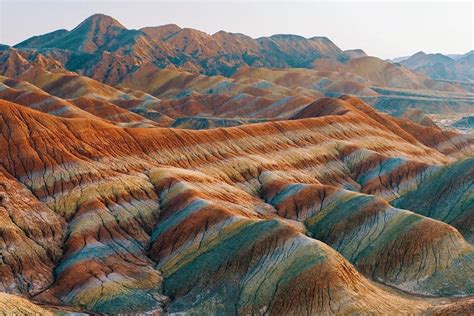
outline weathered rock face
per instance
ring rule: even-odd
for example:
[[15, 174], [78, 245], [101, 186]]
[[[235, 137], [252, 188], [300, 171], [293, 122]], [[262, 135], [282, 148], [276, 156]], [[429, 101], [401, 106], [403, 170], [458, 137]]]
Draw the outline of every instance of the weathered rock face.
[[[390, 207], [385, 200], [372, 196], [336, 189], [327, 186], [285, 183], [280, 180], [274, 182], [271, 175], [265, 175], [265, 184], [269, 187], [266, 199], [275, 206], [280, 214], [304, 222], [309, 235], [330, 245], [348, 259], [360, 271], [376, 280], [413, 292], [441, 295], [465, 295], [472, 291], [473, 285], [470, 281], [462, 282], [463, 275], [471, 273], [472, 248], [457, 231], [448, 225], [440, 223], [407, 211]], [[459, 269], [451, 265], [454, 261], [458, 263]]]
[[[0, 182], [1, 249], [4, 263], [0, 266], [2, 291], [19, 294], [51, 305], [69, 305], [99, 313], [146, 312], [309, 314], [322, 313], [389, 313], [395, 309], [407, 314], [455, 309], [449, 300], [418, 299], [372, 283], [377, 281], [411, 293], [439, 296], [473, 295], [473, 249], [463, 236], [469, 240], [472, 223], [464, 221], [471, 212], [469, 207], [470, 159], [457, 162], [458, 157], [473, 156], [474, 139], [455, 133], [443, 135], [450, 141], [428, 136], [439, 130], [392, 118], [379, 113], [359, 99], [346, 96], [339, 99], [325, 99], [309, 104], [292, 120], [247, 124], [237, 127], [196, 131], [161, 128], [123, 128], [90, 109], [91, 117], [67, 118], [29, 109], [26, 100], [23, 105], [0, 100], [0, 152], [1, 177]], [[438, 192], [448, 195], [444, 209], [408, 202]], [[88, 99], [67, 103], [87, 110]], [[445, 208], [456, 209], [448, 216], [443, 216]], [[472, 302], [464, 300], [462, 310], [467, 310]], [[445, 178], [438, 187], [432, 181]]]
[[45, 56], [34, 51], [17, 51], [19, 50], [9, 48], [0, 52], [0, 73], [5, 76], [12, 77], [17, 77], [35, 68], [41, 68], [57, 72], [55, 71], [67, 72], [63, 65], [60, 61]]
[[[26, 81], [10, 79], [6, 77], [0, 77], [0, 98], [6, 100], [32, 108], [39, 111], [60, 117], [71, 118], [100, 119], [113, 124], [124, 127], [151, 127], [158, 126], [159, 124], [120, 107], [105, 100], [115, 100], [116, 97], [129, 97], [135, 101], [140, 102], [139, 99], [105, 85], [94, 86], [98, 83], [84, 77], [76, 76], [69, 77], [77, 80], [69, 80], [69, 83], [63, 84], [57, 82], [63, 82], [63, 75], [44, 72], [43, 75], [54, 77], [53, 84], [47, 80], [48, 84], [46, 88], [51, 85], [56, 86], [54, 89], [50, 87], [51, 92], [62, 96], [63, 98], [50, 94], [35, 86], [30, 84]], [[80, 81], [84, 78], [84, 82]]]

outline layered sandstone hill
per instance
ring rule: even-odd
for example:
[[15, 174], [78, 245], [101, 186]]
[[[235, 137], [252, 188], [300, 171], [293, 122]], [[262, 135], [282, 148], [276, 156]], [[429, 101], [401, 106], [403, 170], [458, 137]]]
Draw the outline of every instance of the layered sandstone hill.
[[243, 34], [220, 31], [212, 35], [195, 29], [184, 28], [171, 24], [154, 27], [145, 27], [139, 30], [130, 30], [112, 17], [101, 14], [96, 14], [86, 19], [71, 31], [62, 29], [27, 39], [11, 48], [5, 47], [1, 59], [6, 61], [2, 68], [9, 68], [9, 73], [1, 72], [9, 76], [14, 76], [18, 67], [26, 70], [29, 63], [45, 65], [52, 69], [64, 68], [84, 74], [99, 81], [115, 85], [147, 63], [152, 63], [160, 68], [171, 66], [198, 73], [230, 76], [243, 66], [285, 68], [297, 67], [302, 68], [311, 68], [315, 66], [319, 69], [343, 71], [365, 76], [380, 84], [401, 88], [418, 88], [436, 85], [444, 89], [452, 89], [449, 83], [434, 81], [430, 79], [472, 81], [472, 61], [474, 54], [469, 53], [455, 60], [440, 54], [427, 54], [420, 52], [398, 63], [392, 63], [368, 56], [360, 49], [343, 51], [327, 38], [323, 37], [306, 38], [289, 34], [280, 34], [255, 39]]
[[4, 50], [0, 50], [0, 73], [5, 76], [14, 77], [21, 75], [33, 69], [42, 68], [55, 72], [67, 72], [60, 60], [56, 60], [53, 58], [49, 58], [35, 51], [20, 51], [12, 48], [8, 48]]
[[[467, 241], [474, 242], [474, 196], [473, 192], [474, 174], [474, 159], [466, 159], [439, 169], [431, 176], [418, 188], [399, 197], [393, 204], [399, 207], [405, 207], [408, 205], [417, 212], [450, 224], [458, 229], [464, 236]], [[446, 190], [447, 187], [457, 188], [454, 190]]]
[[[14, 75], [14, 66], [29, 61], [56, 67], [61, 67], [84, 74], [99, 81], [115, 85], [144, 65], [151, 63], [161, 68], [171, 66], [197, 73], [231, 76], [242, 66], [277, 68], [312, 68], [316, 65], [320, 69], [343, 71], [370, 77], [373, 81], [394, 87], [411, 88], [419, 88], [428, 84], [427, 77], [418, 72], [409, 70], [429, 65], [446, 64], [445, 59], [456, 63], [452, 68], [467, 68], [461, 77], [472, 72], [468, 65], [472, 54], [467, 54], [455, 61], [444, 55], [428, 55], [419, 53], [401, 62], [408, 67], [369, 56], [359, 49], [343, 51], [327, 38], [323, 37], [306, 38], [289, 34], [281, 34], [254, 39], [243, 34], [220, 31], [212, 35], [196, 30], [175, 25], [166, 25], [155, 27], [145, 27], [139, 30], [130, 30], [112, 17], [100, 14], [95, 14], [85, 20], [71, 31], [59, 30], [27, 39], [12, 48], [8, 47], [2, 48], [4, 59], [11, 55], [11, 63], [4, 65], [12, 69], [8, 76]], [[439, 86], [450, 87], [447, 83], [438, 82]]]
[[[472, 300], [449, 297], [474, 295], [473, 273], [472, 223], [462, 220], [473, 216], [469, 191], [472, 157], [474, 150], [474, 140], [468, 136], [420, 125], [379, 113], [360, 99], [346, 96], [338, 99], [322, 99], [305, 106], [289, 120], [250, 124], [234, 127], [196, 131], [161, 128], [124, 128], [91, 112], [84, 111], [92, 116], [64, 117], [0, 99], [0, 150], [6, 154], [0, 157], [0, 178], [2, 226], [1, 291], [20, 295], [48, 305], [65, 305], [100, 313], [131, 312], [289, 314], [407, 313], [466, 311], [472, 308]], [[433, 208], [419, 203], [426, 195], [442, 192], [447, 198]], [[419, 299], [417, 295], [441, 296], [445, 298]]]

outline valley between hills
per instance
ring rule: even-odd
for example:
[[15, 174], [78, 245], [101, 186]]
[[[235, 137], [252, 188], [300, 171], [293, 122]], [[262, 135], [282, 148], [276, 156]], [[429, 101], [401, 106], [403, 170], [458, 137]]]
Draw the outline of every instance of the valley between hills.
[[344, 51], [326, 37], [305, 38], [295, 35], [277, 35], [255, 39], [242, 34], [221, 31], [211, 35], [197, 30], [168, 25], [131, 30], [110, 16], [95, 14], [71, 30], [59, 30], [30, 38], [14, 46], [0, 45], [0, 289], [0, 313], [7, 315], [30, 314], [43, 315], [64, 314], [305, 315], [362, 314], [391, 315], [466, 315], [474, 313], [474, 66], [473, 52], [454, 57], [421, 53], [392, 62], [367, 55], [360, 49]]

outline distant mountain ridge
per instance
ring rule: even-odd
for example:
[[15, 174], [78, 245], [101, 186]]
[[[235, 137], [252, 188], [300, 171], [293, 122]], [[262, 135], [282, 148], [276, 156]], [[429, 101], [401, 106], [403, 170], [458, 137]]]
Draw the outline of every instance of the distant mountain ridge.
[[[335, 64], [344, 64], [353, 59], [367, 57], [366, 53], [360, 49], [343, 50], [326, 37], [316, 36], [310, 38], [289, 34], [277, 34], [267, 37], [253, 38], [244, 34], [221, 31], [211, 34], [189, 28], [182, 28], [174, 24], [146, 27], [136, 30], [127, 28], [114, 18], [103, 14], [93, 14], [71, 30], [60, 29], [41, 35], [34, 36], [13, 46], [15, 49], [37, 51], [46, 57], [61, 61], [66, 69], [82, 74], [108, 84], [117, 84], [144, 64], [151, 63], [160, 68], [175, 67], [195, 73], [230, 76], [243, 66], [274, 68], [314, 68], [315, 63], [325, 60]], [[436, 80], [463, 81], [474, 81], [474, 58], [472, 52], [462, 55], [427, 54], [419, 52], [411, 56], [395, 58], [390, 61], [408, 68]], [[6, 45], [0, 45], [0, 52], [11, 48]]]
[[114, 84], [142, 64], [148, 62], [152, 62], [159, 67], [174, 66], [187, 70], [212, 75], [232, 75], [239, 66], [246, 65], [261, 67], [310, 67], [315, 60], [322, 58], [328, 58], [344, 61], [351, 57], [346, 54], [328, 38], [324, 37], [305, 38], [300, 36], [281, 34], [254, 39], [249, 36], [221, 31], [212, 35], [196, 30], [175, 25], [166, 25], [155, 27], [146, 27], [139, 30], [129, 30], [112, 17], [101, 14], [95, 14], [84, 21], [71, 31], [59, 30], [30, 38], [14, 46], [17, 50], [35, 49], [48, 56], [53, 51], [62, 56], [68, 69], [79, 72], [104, 82]]
[[419, 52], [404, 60], [400, 61], [400, 63], [406, 66], [411, 69], [416, 69], [425, 66], [430, 65], [434, 65], [438, 63], [443, 64], [448, 64], [454, 60], [449, 57], [438, 53], [434, 54], [427, 54], [422, 51]]
[[444, 55], [439, 53], [433, 54], [427, 54], [421, 51], [409, 57], [404, 57], [393, 59], [396, 61], [412, 70], [422, 73], [434, 79], [441, 80], [466, 81], [474, 81], [474, 51], [471, 51], [463, 55]]

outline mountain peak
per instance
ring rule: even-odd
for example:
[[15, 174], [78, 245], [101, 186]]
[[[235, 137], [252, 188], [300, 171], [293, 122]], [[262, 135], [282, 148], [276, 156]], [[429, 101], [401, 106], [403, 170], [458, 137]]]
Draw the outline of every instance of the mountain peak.
[[356, 58], [365, 57], [369, 56], [361, 49], [349, 49], [351, 50], [346, 50], [342, 52], [347, 55], [351, 58]]
[[411, 56], [413, 57], [418, 56], [423, 56], [427, 54], [423, 51], [420, 51]]
[[91, 28], [97, 28], [97, 27], [101, 29], [113, 27], [124, 29], [126, 28], [117, 20], [110, 16], [103, 14], [98, 13], [92, 15], [87, 18], [76, 27], [73, 31], [84, 27]]
[[68, 38], [64, 38], [63, 41], [68, 44], [67, 49], [73, 50], [75, 49], [82, 52], [93, 53], [97, 51], [101, 47], [108, 44], [112, 38], [116, 38], [120, 34], [127, 30], [122, 24], [112, 17], [102, 14], [94, 14], [86, 19], [75, 28], [68, 34]]
[[306, 40], [307, 39], [302, 36], [293, 34], [273, 34], [275, 35], [271, 35], [270, 38], [283, 40], [296, 41]]
[[127, 30], [122, 24], [112, 17], [102, 14], [94, 14], [86, 19], [72, 30], [68, 31], [63, 29], [32, 37], [14, 46], [20, 48], [55, 48], [90, 53], [94, 53], [101, 47], [108, 44], [109, 40], [116, 37], [120, 34]]
[[168, 24], [164, 25], [151, 27], [144, 27], [139, 30], [143, 32], [155, 39], [162, 40], [182, 30], [178, 25], [174, 24]]

